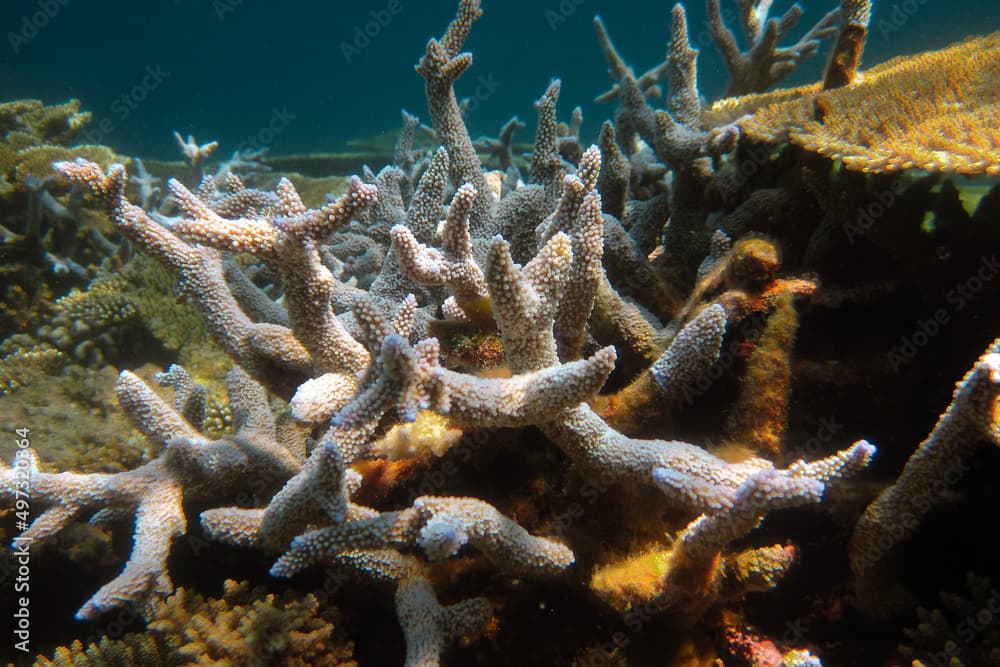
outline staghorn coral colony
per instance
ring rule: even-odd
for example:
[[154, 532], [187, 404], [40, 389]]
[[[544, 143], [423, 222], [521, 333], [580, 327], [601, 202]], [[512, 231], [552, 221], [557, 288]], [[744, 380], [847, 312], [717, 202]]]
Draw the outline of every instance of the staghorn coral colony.
[[[12, 585], [21, 562], [65, 588], [60, 597], [33, 583], [31, 649], [38, 665], [381, 665], [496, 664], [741, 666], [999, 664], [996, 592], [986, 577], [1000, 555], [990, 542], [999, 460], [982, 442], [1000, 443], [999, 191], [988, 178], [1000, 174], [1000, 38], [995, 34], [860, 70], [872, 4], [844, 0], [788, 46], [803, 8], [772, 17], [768, 1], [707, 2], [710, 32], [731, 77], [725, 100], [703, 102], [684, 4], [673, 6], [666, 60], [637, 76], [600, 18], [594, 24], [613, 82], [601, 100], [617, 108], [588, 146], [581, 112], [559, 123], [561, 83], [554, 79], [538, 101], [534, 144], [525, 158], [514, 142], [515, 118], [494, 138], [470, 139], [456, 88], [474, 61], [463, 45], [483, 13], [479, 0], [462, 0], [452, 21], [419, 60], [431, 125], [405, 112], [393, 164], [336, 182], [273, 172], [261, 154], [238, 153], [214, 169], [215, 144], [175, 135], [187, 162], [165, 183], [139, 159], [72, 142], [89, 117], [76, 101], [51, 107], [32, 100], [0, 104], [4, 309], [0, 367], [5, 414], [37, 418], [52, 391], [88, 409], [89, 421], [69, 421], [67, 451], [49, 451], [54, 434], [20, 430], [11, 466], [0, 471], [0, 500], [13, 553], [4, 574], [3, 607], [22, 605]], [[821, 82], [787, 91], [772, 87], [820, 50], [830, 52]]]

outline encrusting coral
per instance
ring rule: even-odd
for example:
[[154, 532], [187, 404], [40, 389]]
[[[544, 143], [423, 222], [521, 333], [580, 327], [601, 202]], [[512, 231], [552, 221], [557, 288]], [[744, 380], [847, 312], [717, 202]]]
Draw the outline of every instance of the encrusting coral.
[[734, 406], [730, 420], [731, 435], [735, 441], [772, 460], [780, 458], [782, 439], [786, 427], [787, 413], [791, 389], [791, 354], [798, 325], [798, 319], [791, 293], [785, 292], [779, 299], [774, 311], [770, 316], [748, 361], [740, 398]]
[[[718, 623], [747, 593], [769, 591], [813, 551], [786, 542], [781, 521], [753, 533], [772, 512], [816, 505], [871, 463], [876, 448], [865, 440], [824, 443], [799, 459], [790, 419], [799, 315], [824, 289], [805, 261], [829, 249], [808, 236], [832, 177], [805, 151], [747, 156], [747, 146], [797, 133], [785, 104], [808, 106], [808, 123], [831, 124], [839, 112], [831, 100], [849, 100], [866, 86], [914, 77], [939, 56], [849, 80], [858, 65], [870, 4], [845, 1], [791, 47], [778, 47], [802, 14], [798, 7], [769, 20], [770, 2], [738, 2], [747, 51], [723, 23], [719, 1], [709, 1], [712, 35], [726, 58], [733, 92], [763, 92], [841, 30], [825, 91], [764, 106], [744, 99], [707, 110], [700, 99], [684, 6], [675, 5], [666, 63], [637, 78], [596, 22], [620, 109], [593, 147], [580, 143], [582, 115], [557, 123], [561, 82], [552, 80], [537, 103], [538, 124], [527, 174], [512, 156], [514, 121], [486, 146], [506, 173], [486, 174], [463, 119], [454, 85], [473, 63], [464, 43], [482, 13], [478, 0], [460, 0], [455, 18], [419, 61], [438, 150], [423, 153], [412, 146], [420, 121], [406, 112], [395, 165], [350, 178], [344, 195], [311, 209], [287, 176], [268, 189], [226, 167], [194, 187], [167, 181], [175, 217], [133, 202], [153, 198], [151, 177], [140, 167], [136, 197], [124, 165], [56, 158], [55, 172], [96, 203], [120, 234], [170, 275], [148, 275], [153, 288], [175, 282], [181, 323], [196, 313], [203, 330], [235, 365], [226, 384], [233, 429], [209, 428], [210, 394], [194, 381], [199, 369], [171, 366], [156, 379], [175, 393], [171, 406], [128, 369], [120, 372], [116, 391], [121, 408], [151, 444], [151, 458], [132, 470], [98, 474], [41, 471], [38, 453], [26, 448], [0, 474], [0, 502], [14, 505], [21, 476], [28, 475], [40, 512], [18, 539], [42, 540], [81, 520], [109, 527], [133, 519], [132, 548], [123, 570], [84, 602], [76, 617], [88, 621], [120, 607], [134, 607], [169, 649], [193, 659], [251, 664], [258, 649], [292, 664], [350, 664], [349, 646], [334, 640], [336, 613], [311, 595], [257, 591], [227, 580], [224, 599], [208, 602], [170, 580], [182, 534], [264, 554], [272, 577], [291, 580], [328, 567], [389, 590], [405, 643], [405, 665], [431, 667], [461, 640], [504, 635], [504, 590], [578, 585], [608, 613], [674, 615], [690, 626], [711, 615], [732, 656], [776, 655], [787, 664], [818, 665], [809, 650], [779, 648], [739, 619]], [[950, 460], [984, 436], [996, 439], [996, 342], [957, 389], [954, 402], [898, 480], [871, 505], [855, 529], [851, 557], [855, 575], [889, 517], [926, 498], [927, 464]], [[61, 301], [53, 336], [78, 322], [113, 325], [174, 307], [168, 288], [146, 297], [120, 289], [143, 264], [134, 260], [117, 278], [107, 275]], [[729, 439], [756, 452], [733, 457], [707, 447], [717, 430], [682, 431], [678, 440], [660, 437], [690, 410], [712, 410], [715, 422], [729, 407]], [[600, 484], [593, 514], [567, 526], [556, 516], [576, 484]], [[502, 456], [490, 449], [507, 440], [513, 475], [498, 465], [481, 491], [461, 474], [463, 463]], [[973, 85], [993, 69], [992, 50], [959, 66], [971, 76], [954, 84], [954, 100], [989, 96]], [[126, 643], [60, 649], [63, 662], [103, 650], [131, 655], [143, 647]], [[213, 145], [177, 138], [193, 169], [201, 173]], [[776, 204], [804, 220], [797, 236], [770, 219]], [[155, 335], [173, 352], [178, 336], [196, 328], [162, 322]], [[750, 160], [766, 175], [760, 191], [740, 169]], [[407, 472], [444, 469], [436, 482], [419, 486]], [[665, 110], [651, 106], [661, 77], [670, 83]], [[374, 468], [397, 456], [414, 459], [383, 475]], [[590, 530], [597, 521], [621, 523], [607, 538]], [[752, 132], [773, 114], [772, 137]], [[962, 172], [948, 148], [949, 170]]]

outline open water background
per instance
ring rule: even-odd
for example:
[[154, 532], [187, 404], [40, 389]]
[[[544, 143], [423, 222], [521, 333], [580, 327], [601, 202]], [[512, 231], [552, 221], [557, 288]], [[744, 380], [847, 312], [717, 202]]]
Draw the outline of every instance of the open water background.
[[[54, 103], [75, 96], [96, 116], [88, 139], [127, 154], [172, 158], [178, 156], [171, 131], [194, 134], [200, 141], [219, 139], [221, 156], [241, 145], [264, 143], [280, 154], [343, 150], [348, 140], [398, 129], [401, 107], [427, 120], [421, 77], [412, 70], [430, 36], [439, 36], [455, 11], [457, 0], [356, 0], [352, 2], [275, 2], [271, 0], [96, 0], [6, 0], [0, 4], [0, 100], [35, 97]], [[518, 138], [530, 142], [535, 118], [532, 105], [552, 77], [563, 78], [559, 117], [567, 120], [573, 106], [582, 105], [585, 115], [584, 135], [592, 136], [613, 111], [612, 105], [597, 106], [590, 101], [611, 84], [591, 24], [594, 14], [602, 14], [618, 47], [639, 73], [661, 60], [668, 39], [671, 2], [653, 0], [484, 0], [484, 13], [466, 46], [475, 53], [476, 63], [460, 82], [458, 95], [478, 98], [468, 121], [473, 134], [495, 134], [502, 123], [515, 114], [529, 125]], [[865, 62], [870, 65], [896, 55], [937, 48], [971, 34], [1000, 29], [1000, 2], [991, 0], [877, 0]], [[700, 88], [710, 100], [720, 96], [726, 77], [706, 31], [704, 0], [687, 1], [693, 42], [701, 51]], [[796, 37], [837, 4], [835, 0], [808, 0]], [[816, 80], [825, 60], [825, 50], [786, 84]], [[792, 2], [775, 0], [775, 11], [785, 11]], [[723, 6], [733, 15], [737, 1], [723, 0]]]

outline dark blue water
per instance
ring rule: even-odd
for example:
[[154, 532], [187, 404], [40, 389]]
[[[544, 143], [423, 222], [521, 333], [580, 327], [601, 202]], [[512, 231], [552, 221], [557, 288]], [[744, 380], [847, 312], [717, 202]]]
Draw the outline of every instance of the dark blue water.
[[[128, 154], [176, 157], [172, 130], [221, 141], [220, 155], [239, 145], [264, 141], [277, 153], [341, 150], [347, 140], [398, 128], [401, 107], [426, 118], [421, 78], [412, 70], [430, 36], [440, 35], [458, 3], [454, 0], [368, 0], [353, 2], [272, 2], [261, 0], [184, 0], [85, 2], [79, 0], [6, 0], [0, 4], [0, 99], [37, 97], [51, 103], [75, 96], [96, 115], [89, 139]], [[670, 2], [643, 0], [484, 0], [484, 13], [466, 46], [475, 52], [476, 63], [459, 84], [459, 96], [477, 95], [483, 99], [468, 116], [472, 133], [492, 133], [513, 114], [530, 124], [520, 137], [530, 140], [534, 117], [533, 104], [552, 76], [563, 78], [560, 119], [579, 103], [585, 109], [585, 134], [592, 134], [614, 109], [590, 103], [610, 82], [590, 21], [601, 13], [620, 50], [639, 72], [660, 61], [669, 35]], [[877, 2], [865, 63], [874, 64], [894, 55], [939, 47], [967, 35], [1000, 28], [1000, 4], [992, 0], [895, 0]], [[701, 91], [708, 98], [718, 97], [726, 78], [705, 30], [703, 1], [687, 2], [693, 42], [701, 49]], [[810, 0], [798, 36], [837, 2]], [[788, 84], [816, 80], [823, 65], [821, 53]], [[785, 10], [792, 3], [776, 1], [776, 10]]]

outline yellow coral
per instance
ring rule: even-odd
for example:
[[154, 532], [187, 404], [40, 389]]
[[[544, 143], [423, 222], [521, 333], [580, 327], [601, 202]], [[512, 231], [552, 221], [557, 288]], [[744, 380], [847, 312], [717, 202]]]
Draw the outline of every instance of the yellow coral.
[[671, 551], [658, 545], [639, 553], [627, 556], [623, 559], [598, 568], [594, 572], [591, 578], [590, 587], [598, 596], [619, 612], [623, 612], [637, 605], [646, 603], [662, 593], [671, 562]]
[[62, 353], [54, 349], [35, 346], [29, 349], [16, 350], [0, 360], [0, 396], [6, 395], [17, 388], [23, 386], [39, 375], [46, 375], [61, 365], [63, 361]]
[[706, 114], [705, 120], [714, 124], [736, 120], [746, 113], [754, 114], [738, 121], [744, 134], [757, 140], [780, 143], [787, 140], [812, 152], [843, 161], [848, 169], [878, 173], [914, 168], [970, 175], [1000, 175], [1000, 85], [1000, 32], [957, 43], [943, 50], [896, 58], [868, 70], [857, 82], [842, 88], [820, 92], [818, 85], [717, 102]]
[[748, 592], [766, 591], [776, 586], [795, 562], [796, 551], [794, 547], [777, 545], [750, 549], [715, 559], [707, 564], [698, 564], [686, 559], [682, 553], [661, 545], [657, 545], [596, 569], [591, 577], [590, 589], [620, 614], [638, 608], [649, 611], [652, 605], [660, 605], [664, 608], [679, 603], [689, 610], [704, 610], [722, 600], [740, 599]]
[[68, 148], [56, 145], [43, 144], [31, 146], [18, 150], [16, 157], [18, 163], [14, 173], [17, 182], [23, 184], [30, 175], [39, 178], [57, 176], [52, 167], [52, 163], [58, 161], [72, 161], [78, 158], [83, 158], [100, 164], [102, 168], [106, 168], [115, 163], [129, 163], [128, 159], [117, 155], [110, 149], [104, 146], [84, 145]]
[[0, 177], [5, 177], [13, 174], [17, 164], [17, 154], [16, 150], [12, 148], [5, 143], [0, 143]]
[[773, 545], [774, 546], [751, 549], [726, 559], [725, 568], [730, 584], [744, 591], [762, 592], [774, 588], [785, 575], [794, 562], [797, 550], [791, 546]]
[[137, 255], [121, 271], [104, 273], [90, 283], [85, 291], [75, 289], [56, 303], [58, 313], [66, 319], [84, 324], [93, 329], [117, 325], [136, 319], [141, 320], [147, 328], [167, 349], [178, 351], [190, 346], [203, 346], [206, 340], [203, 323], [194, 308], [179, 301], [173, 292], [173, 281], [169, 273], [157, 263], [144, 255]]
[[39, 141], [37, 137], [29, 132], [18, 130], [14, 130], [7, 133], [5, 140], [6, 146], [15, 153], [19, 151], [39, 145]]
[[345, 640], [335, 626], [336, 610], [328, 605], [321, 610], [319, 600], [313, 595], [288, 591], [279, 596], [259, 588], [251, 590], [248, 583], [226, 580], [222, 599], [208, 599], [181, 587], [164, 601], [155, 604], [148, 627], [150, 632], [159, 636], [175, 653], [171, 658], [181, 660], [175, 664], [208, 666], [239, 665], [281, 665], [291, 667], [324, 666], [357, 667], [352, 657], [354, 644]]
[[334, 624], [336, 613], [331, 607], [320, 612], [319, 600], [314, 595], [287, 592], [279, 596], [265, 593], [261, 588], [251, 590], [248, 583], [226, 580], [222, 599], [207, 599], [182, 587], [165, 600], [153, 603], [147, 632], [128, 634], [118, 641], [105, 637], [96, 643], [85, 646], [79, 641], [57, 649], [51, 659], [37, 656], [34, 667], [119, 667], [171, 665], [193, 665], [218, 667], [280, 665], [290, 667], [358, 667], [352, 658], [353, 644], [345, 640]]
[[440, 458], [461, 436], [463, 432], [459, 429], [452, 427], [447, 418], [430, 411], [421, 411], [414, 422], [397, 424], [381, 439], [374, 446], [376, 454], [392, 460], [416, 458], [428, 450]]
[[[783, 107], [786, 103], [793, 104], [814, 96], [822, 91], [822, 85], [817, 83], [794, 88], [780, 88], [765, 92], [725, 98], [716, 101], [702, 112], [701, 121], [705, 127], [716, 127], [732, 123], [768, 107]], [[761, 139], [776, 140], [778, 136], [777, 130], [785, 130], [780, 124], [775, 123], [776, 132], [772, 135], [763, 135], [763, 125], [754, 138]]]
[[81, 110], [81, 102], [75, 98], [61, 104], [45, 105], [38, 99], [14, 100], [0, 104], [0, 132], [9, 132], [15, 130], [35, 136], [37, 143], [68, 144], [73, 138], [92, 118], [91, 112]]
[[77, 639], [67, 647], [58, 647], [50, 659], [38, 655], [34, 662], [34, 667], [132, 667], [136, 665], [147, 667], [158, 667], [170, 664], [163, 654], [163, 648], [154, 637], [148, 634], [131, 633], [126, 635], [120, 640], [112, 640], [107, 637], [102, 638], [96, 643], [92, 643], [85, 646]]
[[80, 111], [80, 101], [74, 99], [58, 105], [44, 105], [40, 100], [18, 100], [0, 104], [0, 179], [9, 178], [11, 183], [23, 185], [29, 176], [40, 178], [56, 176], [51, 166], [54, 161], [75, 159], [80, 157], [97, 162], [105, 168], [116, 162], [128, 163], [127, 158], [120, 157], [107, 147], [86, 145], [67, 147], [80, 131], [91, 119], [90, 112]]

